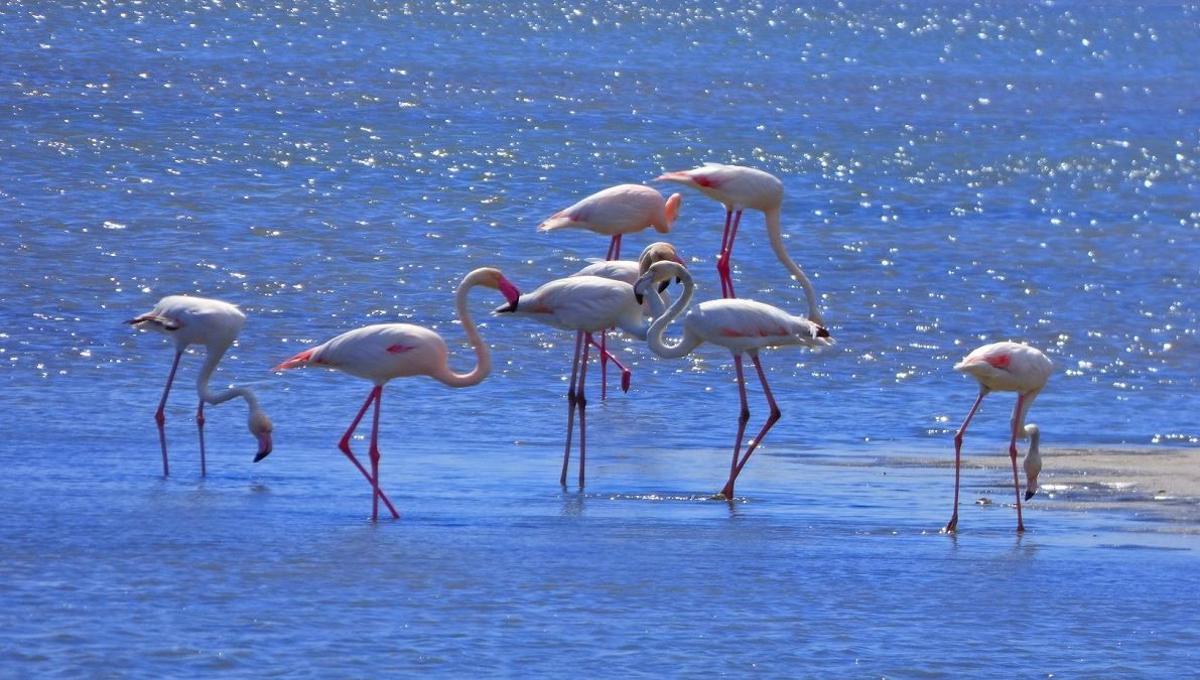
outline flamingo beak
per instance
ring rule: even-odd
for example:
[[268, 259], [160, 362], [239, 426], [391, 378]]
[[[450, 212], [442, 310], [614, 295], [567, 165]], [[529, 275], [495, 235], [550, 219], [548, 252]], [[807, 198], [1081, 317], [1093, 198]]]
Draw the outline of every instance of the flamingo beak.
[[1024, 499], [1027, 501], [1031, 500], [1034, 496], [1036, 494], [1036, 490], [1027, 490]]
[[669, 286], [670, 282], [669, 280], [665, 280], [659, 284], [658, 288], [658, 292], [662, 293], [662, 292], [666, 291]]
[[517, 301], [520, 296], [520, 292], [517, 287], [505, 278], [501, 277], [498, 283], [498, 287], [508, 302], [512, 304], [514, 310], [515, 310]]
[[638, 305], [644, 304], [644, 295], [639, 292], [635, 292], [635, 298]]
[[255, 435], [259, 443], [259, 449], [254, 459], [256, 463], [260, 461], [271, 453], [273, 448], [271, 433], [267, 432], [265, 433], [257, 434]]

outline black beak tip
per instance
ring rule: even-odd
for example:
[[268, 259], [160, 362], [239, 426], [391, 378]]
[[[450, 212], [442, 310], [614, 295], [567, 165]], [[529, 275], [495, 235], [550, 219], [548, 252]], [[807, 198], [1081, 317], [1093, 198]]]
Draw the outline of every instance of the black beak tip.
[[272, 449], [266, 449], [266, 450], [258, 452], [253, 460], [256, 463], [267, 457], [272, 451]]
[[640, 305], [644, 303], [644, 295], [640, 293], [635, 293], [635, 297], [637, 304], [639, 304]]
[[517, 312], [518, 302], [514, 300], [505, 305], [500, 306], [495, 309], [495, 313], [500, 314]]
[[1036, 494], [1036, 491], [1027, 491], [1025, 494], [1025, 500], [1028, 501], [1032, 499]]
[[659, 284], [658, 291], [660, 293], [665, 292], [669, 285], [670, 281], [664, 281]]

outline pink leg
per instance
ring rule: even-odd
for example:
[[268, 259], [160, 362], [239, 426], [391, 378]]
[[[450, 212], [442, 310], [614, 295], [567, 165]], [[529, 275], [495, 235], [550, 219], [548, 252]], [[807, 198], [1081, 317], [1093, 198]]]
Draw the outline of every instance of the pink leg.
[[165, 405], [182, 355], [182, 351], [177, 351], [175, 355], [171, 369], [155, 415], [158, 431], [162, 456], [163, 470], [164, 477], [169, 475], [169, 471], [167, 450], [165, 434]]
[[959, 503], [961, 450], [964, 434], [988, 390], [981, 390], [980, 393], [955, 436], [955, 486], [952, 516], [942, 532], [951, 533], [956, 531], [958, 516], [957, 511]]
[[1018, 452], [1016, 442], [1018, 431], [1018, 423], [1024, 395], [1018, 393], [1016, 408], [1017, 417], [1014, 417], [1011, 437], [1009, 451], [1012, 467], [1014, 486], [1016, 497], [1016, 506], [1018, 522], [1017, 527], [1018, 532], [1024, 532], [1022, 516], [1020, 484], [1017, 469], [1017, 458]]
[[568, 403], [568, 416], [567, 429], [562, 470], [560, 477], [560, 485], [565, 487], [573, 432], [575, 411], [577, 398], [576, 389], [581, 353], [586, 340], [584, 331], [578, 331], [576, 341], [570, 381], [567, 395]]
[[[350, 445], [351, 437], [371, 404], [377, 398], [377, 391], [382, 389], [378, 387], [373, 389], [339, 442], [338, 447], [343, 453], [369, 482], [373, 482], [372, 475], [357, 459], [353, 454]], [[380, 488], [379, 496], [394, 518], [399, 518], [398, 513], [384, 492]]]
[[378, 521], [378, 507], [380, 495], [379, 478], [379, 470], [380, 452], [378, 446], [378, 437], [382, 387], [377, 385], [374, 389], [375, 393], [373, 419], [369, 456], [372, 468], [372, 487], [373, 491], [372, 506], [372, 521]]
[[[580, 363], [577, 402], [579, 413], [580, 434], [579, 439], [579, 486], [581, 490], [584, 486], [585, 480], [586, 458], [586, 409], [585, 384], [589, 347], [584, 342], [582, 357]], [[587, 334], [589, 341], [591, 336]]]
[[762, 428], [755, 439], [751, 441], [745, 453], [733, 471], [728, 482], [721, 493], [731, 500], [734, 496], [734, 483], [755, 449], [760, 445], [768, 432], [781, 417], [781, 412], [774, 399], [756, 351], [751, 351], [750, 355], [755, 365], [760, 383], [762, 387], [770, 409], [770, 413]]
[[[621, 388], [623, 392], [627, 392], [630, 386], [631, 380], [631, 370], [624, 365], [615, 355], [605, 349], [603, 344], [597, 344], [593, 339], [587, 341], [593, 346], [600, 350], [601, 356], [606, 357], [622, 371]], [[603, 364], [602, 362], [602, 381], [603, 379]], [[602, 400], [604, 397], [604, 393], [602, 389]]]
[[730, 474], [731, 480], [735, 475], [741, 451], [741, 447], [745, 431], [750, 415], [745, 385], [742, 354], [733, 354], [735, 365], [735, 369], [738, 382], [741, 407], [738, 422], [738, 428], [732, 455]]
[[201, 471], [201, 476], [206, 476], [206, 457], [205, 450], [204, 427], [206, 421], [204, 415], [204, 401], [200, 400], [197, 410], [196, 416], [196, 420], [199, 436]]
[[728, 238], [724, 245], [721, 256], [718, 262], [718, 270], [721, 276], [723, 285], [723, 297], [735, 298], [734, 288], [731, 276], [731, 256], [734, 242], [742, 214], [742, 210], [738, 210], [733, 215], [732, 222], [728, 231]]
[[605, 330], [600, 330], [599, 354], [601, 373], [601, 399], [606, 400], [607, 365], [610, 355], [606, 347], [606, 338], [607, 334]]
[[722, 298], [729, 297], [726, 277], [722, 269], [725, 252], [729, 242], [729, 235], [732, 217], [732, 210], [727, 208], [721, 246], [718, 257], [717, 268], [722, 289]]

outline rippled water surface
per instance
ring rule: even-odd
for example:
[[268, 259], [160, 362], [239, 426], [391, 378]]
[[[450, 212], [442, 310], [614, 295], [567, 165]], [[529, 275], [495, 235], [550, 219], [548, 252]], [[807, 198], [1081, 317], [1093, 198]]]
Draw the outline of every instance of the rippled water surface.
[[[1029, 507], [1030, 534], [1014, 540], [1001, 449], [1011, 395], [991, 396], [968, 438], [968, 455], [995, 456], [996, 468], [968, 473], [966, 499], [996, 497], [994, 505], [965, 507], [957, 541], [936, 534], [949, 505], [949, 471], [895, 466], [887, 458], [899, 449], [943, 457], [976, 388], [949, 367], [976, 344], [1021, 339], [1046, 350], [1057, 370], [1032, 411], [1047, 445], [1200, 444], [1198, 129], [1200, 7], [1186, 3], [820, 3], [791, 7], [734, 4], [89, 2], [0, 4], [0, 382], [8, 401], [0, 412], [0, 663], [21, 673], [368, 675], [379, 671], [794, 674], [805, 668], [842, 676], [957, 676], [1014, 667], [1024, 674], [1135, 675], [1194, 668], [1198, 615], [1179, 584], [1196, 578], [1194, 534], [1164, 539], [1138, 517], [1054, 511], [1054, 498]], [[383, 393], [383, 478], [404, 519], [367, 524], [369, 493], [334, 446], [369, 386], [322, 370], [275, 376], [269, 366], [336, 333], [364, 324], [402, 319], [438, 328], [464, 368], [471, 360], [454, 317], [452, 291], [467, 270], [493, 264], [526, 289], [604, 254], [606, 239], [586, 232], [536, 233], [538, 222], [587, 193], [708, 161], [753, 164], [782, 178], [788, 248], [813, 279], [838, 346], [818, 353], [783, 348], [762, 355], [784, 416], [739, 482], [739, 502], [714, 503], [736, 423], [737, 399], [728, 353], [706, 347], [687, 361], [656, 360], [636, 342], [614, 341], [636, 371], [631, 393], [590, 402], [588, 493], [557, 487], [570, 337], [522, 321], [486, 318], [501, 298], [480, 288], [471, 306], [497, 363], [487, 383], [458, 392], [424, 379], [395, 382]], [[185, 357], [166, 417], [174, 474], [162, 481], [153, 413], [172, 356], [166, 341], [120, 323], [174, 292], [235, 301], [250, 318], [214, 381], [252, 386], [276, 424], [276, 453], [256, 466], [240, 403], [208, 410], [209, 478], [199, 481], [193, 418], [198, 354]], [[745, 217], [733, 258], [739, 293], [801, 312], [803, 298], [773, 257], [758, 213]], [[691, 263], [702, 299], [720, 293], [713, 265], [724, 213], [718, 204], [689, 191], [670, 239]], [[766, 409], [752, 390], [753, 427]], [[653, 237], [627, 237], [629, 255]]]

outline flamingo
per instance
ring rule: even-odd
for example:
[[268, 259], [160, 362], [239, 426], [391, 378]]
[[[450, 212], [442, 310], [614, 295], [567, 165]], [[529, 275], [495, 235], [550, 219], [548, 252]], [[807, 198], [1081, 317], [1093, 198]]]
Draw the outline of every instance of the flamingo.
[[[567, 430], [560, 484], [565, 486], [571, 448], [575, 410], [579, 409], [579, 486], [584, 487], [586, 456], [586, 409], [585, 384], [589, 345], [593, 343], [592, 334], [612, 327], [618, 327], [640, 339], [645, 339], [648, 322], [642, 311], [642, 300], [634, 295], [633, 286], [625, 282], [591, 275], [578, 275], [553, 280], [495, 310], [499, 314], [527, 317], [554, 328], [577, 331], [570, 381], [567, 394], [568, 404]], [[661, 312], [662, 300], [655, 293], [650, 297], [656, 310]]]
[[[372, 381], [374, 386], [337, 446], [373, 486], [372, 521], [377, 521], [379, 500], [383, 502], [394, 518], [399, 518], [398, 513], [379, 485], [379, 452], [378, 441], [382, 387], [393, 378], [426, 375], [451, 387], [467, 387], [479, 384], [491, 371], [490, 353], [478, 332], [467, 307], [468, 292], [477, 285], [500, 290], [508, 300], [516, 301], [518, 290], [495, 268], [480, 268], [471, 272], [461, 281], [456, 293], [457, 313], [477, 359], [476, 366], [467, 373], [458, 373], [449, 368], [446, 342], [435, 332], [422, 326], [400, 323], [375, 324], [346, 332], [318, 346], [301, 352], [277, 365], [273, 370], [279, 371], [310, 365], [319, 365]], [[374, 406], [369, 455], [372, 469], [369, 473], [350, 450], [350, 439], [372, 402]]]
[[960, 468], [962, 441], [968, 426], [985, 396], [992, 391], [1017, 392], [1017, 397], [1011, 420], [1011, 436], [1009, 449], [1016, 497], [1017, 531], [1023, 533], [1020, 486], [1016, 463], [1018, 451], [1016, 441], [1021, 432], [1031, 440], [1023, 465], [1027, 481], [1025, 500], [1031, 499], [1037, 491], [1037, 481], [1042, 465], [1039, 449], [1040, 431], [1036, 424], [1024, 425], [1025, 418], [1033, 402], [1045, 385], [1053, 369], [1052, 363], [1041, 351], [1028, 345], [1007, 341], [1003, 341], [980, 346], [954, 366], [955, 370], [971, 375], [979, 382], [980, 390], [977, 398], [955, 436], [955, 487], [953, 513], [943, 532], [956, 532], [960, 479]]
[[[682, 279], [685, 292], [651, 323], [647, 335], [650, 348], [658, 356], [666, 358], [681, 358], [706, 341], [730, 349], [733, 356], [740, 397], [741, 408], [728, 481], [719, 495], [733, 500], [735, 481], [751, 455], [782, 414], [773, 396], [758, 356], [760, 348], [790, 345], [818, 347], [834, 344], [825, 327], [806, 318], [792, 315], [774, 306], [746, 299], [720, 299], [706, 301], [689, 310], [684, 322], [684, 338], [672, 345], [664, 341], [665, 328], [688, 308], [694, 293], [694, 282], [688, 271], [672, 261], [654, 264], [635, 284], [635, 295], [654, 288], [651, 284], [668, 281], [673, 277]], [[744, 352], [751, 357], [771, 413], [756, 438], [751, 441], [742, 456], [741, 445], [749, 417], [742, 356]]]
[[[804, 274], [787, 253], [783, 240], [780, 220], [783, 192], [782, 182], [770, 173], [749, 167], [711, 163], [707, 163], [698, 168], [664, 173], [656, 180], [679, 183], [699, 190], [706, 195], [722, 203], [726, 207], [725, 227], [717, 267], [722, 283], [722, 297], [736, 298], [730, 270], [731, 254], [743, 210], [748, 208], [763, 211], [771, 247], [779, 260], [796, 279], [802, 278]], [[816, 310], [816, 303], [811, 286], [804, 286], [810, 310]], [[819, 313], [810, 311], [809, 320], [819, 325], [824, 325]]]
[[[638, 260], [604, 260], [593, 262], [571, 276], [596, 276], [625, 282], [632, 286], [640, 275], [656, 262], [667, 260], [683, 263], [672, 244], [664, 242], [656, 242], [647, 246], [639, 256]], [[622, 391], [627, 392], [630, 386], [631, 372], [620, 360], [607, 351], [603, 330], [601, 343], [596, 344], [594, 339], [589, 339], [588, 343], [601, 351], [601, 369], [602, 373], [601, 398], [605, 398], [606, 381], [605, 368], [606, 359], [611, 361], [622, 371], [621, 386]], [[660, 288], [660, 293], [668, 285], [664, 283]], [[645, 312], [651, 311], [646, 305]]]
[[[566, 228], [581, 228], [612, 237], [605, 260], [618, 260], [620, 256], [621, 240], [624, 234], [637, 232], [652, 227], [662, 234], [668, 233], [679, 212], [682, 196], [677, 193], [664, 200], [661, 194], [652, 187], [636, 184], [622, 184], [601, 190], [556, 213], [539, 225], [539, 231], [553, 231]], [[601, 398], [606, 399], [607, 375], [607, 363], [611, 360], [622, 369], [622, 391], [628, 391], [629, 372], [606, 348], [606, 331], [601, 330], [599, 345], [593, 339], [588, 341], [600, 349], [601, 375]]]
[[162, 298], [151, 311], [126, 321], [137, 329], [152, 330], [168, 335], [175, 341], [175, 356], [155, 416], [159, 436], [164, 476], [170, 476], [165, 431], [165, 405], [183, 353], [191, 344], [204, 345], [206, 350], [205, 361], [198, 376], [196, 385], [199, 399], [195, 420], [198, 428], [202, 477], [206, 475], [206, 460], [204, 434], [204, 407], [206, 403], [216, 405], [237, 397], [244, 399], [249, 409], [248, 427], [259, 443], [254, 462], [258, 462], [271, 453], [273, 425], [267, 415], [262, 411], [254, 394], [249, 388], [235, 387], [213, 394], [208, 383], [223, 355], [236, 339], [245, 322], [245, 315], [234, 305], [219, 300], [185, 295], [173, 295]]

